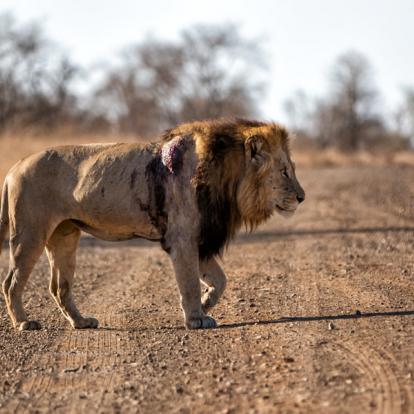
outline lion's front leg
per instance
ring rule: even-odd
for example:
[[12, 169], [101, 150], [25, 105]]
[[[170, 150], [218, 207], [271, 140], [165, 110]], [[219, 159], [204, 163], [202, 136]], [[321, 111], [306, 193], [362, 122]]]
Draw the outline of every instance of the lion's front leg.
[[226, 276], [220, 266], [214, 258], [204, 261], [200, 261], [200, 271], [201, 279], [205, 285], [206, 284], [208, 288], [207, 292], [203, 295], [202, 300], [202, 308], [204, 312], [206, 312], [216, 305], [223, 293], [225, 289], [227, 282]]
[[181, 240], [171, 247], [171, 257], [180, 294], [181, 306], [184, 314], [185, 326], [189, 329], [210, 328], [214, 328], [218, 325], [212, 317], [206, 315], [202, 309], [201, 300], [201, 294], [199, 276], [199, 269], [198, 246], [189, 240]]

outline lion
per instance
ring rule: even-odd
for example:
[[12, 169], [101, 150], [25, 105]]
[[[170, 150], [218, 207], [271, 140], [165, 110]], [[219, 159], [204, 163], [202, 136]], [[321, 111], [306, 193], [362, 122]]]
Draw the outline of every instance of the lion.
[[[38, 321], [28, 319], [22, 303], [22, 293], [33, 268], [45, 248], [51, 269], [50, 292], [64, 316], [74, 328], [98, 328], [98, 319], [82, 316], [75, 303], [72, 292], [76, 261], [76, 252], [82, 231], [104, 240], [114, 241], [141, 238], [159, 242], [171, 259], [179, 291], [185, 326], [189, 329], [217, 327], [216, 321], [207, 313], [217, 304], [226, 286], [226, 277], [217, 260], [229, 242], [243, 225], [252, 230], [276, 212], [287, 216], [292, 215], [305, 198], [305, 194], [295, 175], [295, 167], [290, 156], [288, 131], [280, 124], [236, 119], [222, 119], [183, 124], [165, 132], [157, 142], [149, 144], [96, 144], [54, 147], [21, 160], [10, 169], [4, 183], [1, 202], [0, 245], [9, 233], [10, 267], [2, 286], [9, 315], [15, 327], [21, 330], [41, 329]], [[208, 288], [202, 297], [200, 281]]]

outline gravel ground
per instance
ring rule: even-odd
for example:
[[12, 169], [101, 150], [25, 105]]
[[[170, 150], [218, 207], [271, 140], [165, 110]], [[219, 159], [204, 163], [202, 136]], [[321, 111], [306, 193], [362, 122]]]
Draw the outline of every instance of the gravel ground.
[[[223, 266], [229, 278], [227, 292], [212, 313], [220, 325], [216, 330], [188, 331], [184, 330], [175, 282], [168, 256], [156, 245], [143, 242], [113, 244], [84, 237], [78, 255], [75, 296], [82, 312], [100, 319], [100, 329], [73, 331], [61, 315], [48, 292], [49, 269], [44, 255], [36, 267], [26, 289], [25, 300], [29, 314], [40, 320], [44, 328], [40, 331], [18, 333], [12, 329], [5, 308], [4, 299], [0, 298], [0, 412], [108, 413], [113, 412], [172, 413], [410, 413], [414, 411], [414, 261], [414, 170], [407, 167], [347, 167], [301, 170], [298, 175], [307, 193], [307, 200], [292, 219], [273, 218], [253, 234], [240, 234], [224, 256]], [[0, 270], [3, 278], [7, 269], [7, 250], [0, 258]]]

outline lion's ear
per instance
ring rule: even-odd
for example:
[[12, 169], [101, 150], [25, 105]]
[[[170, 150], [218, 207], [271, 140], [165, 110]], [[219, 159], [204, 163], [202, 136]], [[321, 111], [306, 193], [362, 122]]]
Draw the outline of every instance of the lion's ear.
[[265, 140], [262, 136], [258, 135], [254, 135], [246, 139], [245, 144], [245, 150], [247, 158], [254, 164], [258, 166], [262, 165], [268, 155], [266, 150], [267, 148], [267, 144]]

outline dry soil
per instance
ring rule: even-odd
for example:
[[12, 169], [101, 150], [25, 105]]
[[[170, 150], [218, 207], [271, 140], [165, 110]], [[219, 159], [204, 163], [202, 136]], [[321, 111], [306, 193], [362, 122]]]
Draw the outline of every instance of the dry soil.
[[[178, 413], [414, 413], [414, 261], [414, 172], [411, 167], [357, 167], [312, 169], [298, 171], [308, 199], [291, 220], [275, 217], [252, 234], [240, 234], [224, 256], [223, 266], [229, 278], [228, 288], [222, 300], [212, 313], [220, 326], [215, 330], [186, 331], [183, 326], [177, 291], [168, 257], [157, 245], [144, 242], [113, 244], [83, 238], [79, 249], [75, 295], [82, 312], [100, 319], [100, 329], [72, 331], [48, 293], [49, 270], [46, 258], [42, 257], [28, 284], [24, 299], [31, 317], [39, 319], [44, 327], [41, 331], [19, 333], [13, 330], [5, 310], [4, 299], [0, 298], [0, 412], [104, 413], [109, 412]], [[0, 271], [4, 278], [7, 266], [7, 249], [0, 258]]]

